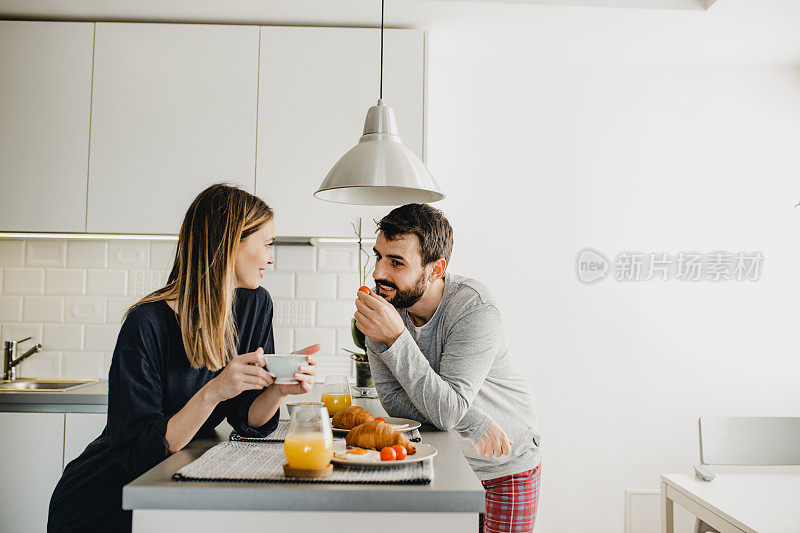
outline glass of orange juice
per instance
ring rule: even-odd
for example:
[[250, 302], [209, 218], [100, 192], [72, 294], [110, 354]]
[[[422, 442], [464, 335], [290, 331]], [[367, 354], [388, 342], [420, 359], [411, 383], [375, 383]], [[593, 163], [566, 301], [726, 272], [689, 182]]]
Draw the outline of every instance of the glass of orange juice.
[[321, 400], [327, 408], [330, 415], [333, 416], [340, 411], [352, 405], [352, 399], [348, 380], [346, 376], [328, 375], [325, 380], [325, 383]]
[[327, 467], [330, 463], [333, 451], [333, 437], [329, 415], [326, 408], [321, 406], [297, 406], [292, 413], [284, 443], [284, 450], [289, 467], [300, 470], [318, 470]]

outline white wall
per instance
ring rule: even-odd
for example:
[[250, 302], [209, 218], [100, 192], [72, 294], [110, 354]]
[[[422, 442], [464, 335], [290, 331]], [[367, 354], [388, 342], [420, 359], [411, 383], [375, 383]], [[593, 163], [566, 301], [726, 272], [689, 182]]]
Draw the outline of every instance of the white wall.
[[[501, 35], [457, 29], [431, 32], [429, 164], [449, 196], [443, 205], [457, 231], [453, 268], [489, 282], [502, 301], [514, 355], [534, 388], [543, 427], [543, 490], [537, 530], [544, 532], [622, 531], [624, 489], [657, 489], [659, 472], [687, 472], [698, 461], [696, 421], [699, 415], [800, 415], [796, 337], [800, 215], [798, 142], [800, 142], [800, 66], [779, 63], [799, 48], [781, 51], [774, 60], [720, 54], [698, 61], [688, 49], [696, 46], [699, 57], [715, 55], [703, 48], [701, 24], [690, 16], [661, 35], [698, 33], [683, 56], [663, 44], [645, 50], [653, 36], [639, 32], [665, 14], [573, 12], [586, 19], [573, 23], [554, 11], [536, 12], [535, 30], [516, 29]], [[766, 257], [760, 282], [602, 282], [591, 287], [579, 283], [575, 274], [575, 254], [589, 245], [612, 257], [619, 252], [761, 251]], [[709, 32], [720, 38], [713, 10], [706, 15]], [[604, 40], [594, 24], [604, 24], [613, 34]], [[733, 49], [738, 46], [736, 32], [726, 36]], [[581, 31], [592, 32], [592, 39], [581, 40]]]
[[[487, 281], [502, 302], [512, 348], [535, 393], [544, 437], [543, 489], [537, 532], [622, 532], [624, 489], [657, 489], [659, 472], [686, 472], [698, 458], [696, 420], [699, 415], [800, 415], [799, 359], [796, 344], [800, 212], [799, 157], [800, 117], [800, 4], [794, 0], [720, 0], [708, 11], [660, 11], [397, 0], [386, 4], [389, 24], [430, 29], [428, 163], [449, 196], [441, 205], [457, 230], [453, 269]], [[1, 12], [46, 15], [301, 24], [371, 24], [377, 17], [376, 3], [353, 0], [337, 2], [304, 1], [276, 3], [229, 2], [224, 10], [209, 0], [160, 6], [155, 3], [85, 2], [68, 8], [52, 1], [36, 1], [23, 8], [9, 1]], [[696, 250], [761, 251], [765, 257], [763, 274], [758, 282], [605, 282], [585, 287], [575, 278], [575, 255], [587, 245], [613, 256], [620, 251], [669, 252]]]

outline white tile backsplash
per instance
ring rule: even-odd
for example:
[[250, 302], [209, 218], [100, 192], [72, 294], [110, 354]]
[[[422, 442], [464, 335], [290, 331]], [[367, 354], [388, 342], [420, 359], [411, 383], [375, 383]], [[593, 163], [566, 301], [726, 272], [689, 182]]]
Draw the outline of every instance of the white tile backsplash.
[[23, 304], [23, 322], [62, 322], [64, 314], [64, 300], [62, 297], [42, 296], [25, 296]]
[[270, 294], [273, 300], [278, 298], [287, 299], [291, 299], [295, 297], [295, 274], [292, 272], [277, 272], [265, 271], [260, 283], [260, 285], [266, 288]]
[[62, 352], [61, 365], [62, 365], [61, 376], [65, 378], [102, 378], [107, 376], [107, 373], [104, 353], [79, 351], [81, 352], [72, 352], [66, 351]]
[[339, 375], [350, 376], [352, 372], [352, 366], [351, 359], [345, 356], [317, 355], [317, 374], [319, 382], [324, 382], [325, 376], [332, 375]]
[[66, 263], [66, 240], [29, 240], [26, 246], [26, 266], [31, 267], [43, 267], [47, 266], [54, 267], [63, 267]]
[[362, 352], [364, 351], [356, 346], [353, 340], [350, 327], [345, 328], [336, 328], [336, 355], [346, 355], [350, 352], [345, 352], [342, 348], [357, 352]]
[[295, 328], [294, 333], [294, 350], [302, 349], [315, 344], [320, 344], [321, 348], [318, 355], [333, 355], [335, 348], [335, 330], [322, 328]]
[[60, 351], [67, 350], [83, 350], [84, 326], [77, 324], [45, 324], [44, 327], [42, 343], [45, 350], [56, 350]]
[[87, 273], [87, 285], [86, 294], [96, 296], [121, 296], [126, 295], [128, 272], [123, 270], [89, 270]]
[[120, 325], [101, 325], [87, 324], [85, 327], [85, 349], [93, 351], [113, 352], [120, 329]]
[[127, 297], [111, 297], [107, 298], [107, 304], [106, 323], [109, 324], [118, 326], [122, 324], [123, 318], [123, 314], [135, 303], [141, 298], [138, 296], [129, 296]]
[[3, 342], [8, 341], [19, 341], [28, 337], [31, 337], [31, 341], [26, 342], [31, 343], [23, 346], [28, 348], [34, 344], [42, 342], [42, 325], [40, 324], [3, 323], [0, 333]]
[[358, 247], [355, 243], [351, 245], [332, 245], [318, 248], [318, 256], [317, 258], [319, 271], [338, 272], [358, 271]]
[[274, 301], [273, 327], [314, 327], [314, 306], [315, 302], [311, 301], [283, 300]]
[[275, 255], [275, 266], [277, 271], [314, 271], [316, 268], [316, 255], [317, 247], [313, 246], [277, 246], [274, 251]]
[[102, 297], [67, 297], [65, 300], [65, 316], [64, 321], [68, 323], [91, 324], [101, 324], [105, 323], [106, 311], [106, 299]]
[[86, 271], [78, 269], [46, 269], [45, 276], [45, 293], [51, 295], [80, 295], [85, 294], [86, 286]]
[[20, 239], [4, 239], [0, 241], [0, 267], [9, 267], [24, 266], [25, 250], [25, 241]]
[[61, 352], [47, 351], [43, 351], [33, 355], [24, 361], [19, 366], [19, 377], [57, 378], [61, 376], [61, 359], [62, 355]]
[[163, 287], [168, 277], [169, 272], [160, 270], [130, 270], [128, 273], [128, 294], [133, 295], [144, 296], [159, 288]]
[[301, 299], [336, 299], [336, 290], [337, 278], [336, 274], [330, 273], [301, 273], [296, 274], [296, 280], [297, 284], [296, 291], [296, 298]]
[[273, 328], [275, 351], [276, 354], [288, 354], [292, 352], [294, 344], [293, 329], [291, 328]]
[[149, 261], [150, 241], [110, 241], [108, 252], [109, 258], [108, 267], [112, 269], [145, 269], [149, 268]]
[[149, 268], [156, 270], [171, 270], [176, 255], [177, 241], [150, 241], [150, 260]]
[[107, 268], [108, 243], [105, 241], [69, 241], [67, 245], [67, 266], [71, 268]]
[[22, 319], [22, 296], [0, 296], [0, 322], [20, 322]]
[[5, 268], [3, 275], [3, 294], [20, 295], [44, 294], [44, 270], [40, 268], [33, 268], [29, 269], [21, 268]]
[[[173, 263], [176, 241], [139, 241], [0, 239], [0, 336], [5, 340], [17, 340], [29, 336], [44, 345], [44, 350], [21, 365], [20, 374], [29, 377], [106, 377], [125, 311], [143, 296], [163, 286]], [[349, 337], [349, 321], [354, 311], [352, 300], [358, 285], [357, 250], [354, 245], [324, 245], [315, 246], [275, 246], [275, 271], [266, 271], [261, 284], [271, 293], [275, 307], [273, 321], [276, 353], [286, 353], [313, 344], [321, 344], [319, 374], [351, 374], [351, 363], [340, 347], [355, 347]]]
[[316, 309], [317, 326], [324, 327], [335, 327], [348, 326], [356, 310], [354, 301], [318, 301]]
[[[337, 274], [337, 295], [338, 299], [355, 301], [357, 289], [361, 286], [359, 273]], [[371, 279], [367, 281], [367, 285], [370, 285]]]

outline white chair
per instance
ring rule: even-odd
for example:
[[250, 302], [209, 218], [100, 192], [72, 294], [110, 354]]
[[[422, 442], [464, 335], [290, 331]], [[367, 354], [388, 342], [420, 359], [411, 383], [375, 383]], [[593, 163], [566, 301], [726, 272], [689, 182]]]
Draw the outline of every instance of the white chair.
[[[699, 422], [700, 466], [694, 466], [699, 478], [709, 481], [713, 480], [713, 474], [701, 465], [769, 466], [782, 465], [800, 465], [800, 418], [790, 417], [700, 417]], [[718, 532], [714, 528], [697, 519], [695, 526], [695, 533]]]

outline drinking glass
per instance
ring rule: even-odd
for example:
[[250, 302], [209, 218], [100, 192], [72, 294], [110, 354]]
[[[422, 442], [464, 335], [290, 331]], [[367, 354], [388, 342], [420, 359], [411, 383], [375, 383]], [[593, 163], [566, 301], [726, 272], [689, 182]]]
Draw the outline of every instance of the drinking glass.
[[333, 450], [333, 438], [329, 414], [325, 407], [317, 406], [297, 406], [292, 413], [284, 443], [284, 450], [289, 467], [300, 470], [317, 470], [325, 468], [331, 461]]
[[351, 406], [352, 402], [352, 398], [350, 392], [349, 382], [346, 376], [336, 376], [332, 375], [326, 377], [321, 400], [327, 408], [330, 415], [332, 416], [344, 409]]

